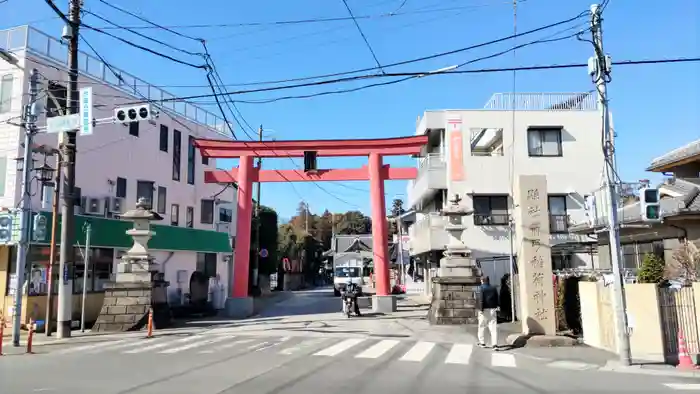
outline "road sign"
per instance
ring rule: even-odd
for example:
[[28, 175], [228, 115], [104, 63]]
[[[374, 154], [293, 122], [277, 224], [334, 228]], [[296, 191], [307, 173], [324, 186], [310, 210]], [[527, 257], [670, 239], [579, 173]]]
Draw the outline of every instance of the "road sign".
[[92, 114], [93, 110], [93, 106], [92, 87], [86, 87], [81, 89], [79, 94], [80, 100], [80, 135], [93, 135], [93, 118]]
[[72, 114], [70, 115], [58, 116], [47, 118], [47, 133], [61, 133], [69, 131], [79, 129], [81, 122], [79, 114]]
[[265, 258], [269, 257], [268, 256], [268, 250], [264, 248], [262, 249], [261, 249], [259, 253], [260, 257]]

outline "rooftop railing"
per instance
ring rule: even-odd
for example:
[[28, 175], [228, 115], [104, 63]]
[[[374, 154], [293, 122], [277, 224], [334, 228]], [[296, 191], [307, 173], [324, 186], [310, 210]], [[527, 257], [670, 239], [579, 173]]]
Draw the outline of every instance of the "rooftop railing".
[[[97, 80], [122, 91], [138, 100], [148, 100], [161, 109], [183, 117], [190, 121], [210, 129], [222, 135], [231, 138], [226, 123], [221, 117], [185, 101], [162, 101], [175, 98], [176, 96], [113, 66], [108, 67], [105, 63], [90, 55], [79, 52], [79, 71], [81, 75]], [[25, 25], [5, 30], [0, 30], [0, 49], [10, 52], [25, 50], [31, 55], [54, 62], [65, 68], [68, 63], [68, 54], [67, 45], [56, 39], [30, 26]], [[112, 68], [119, 76], [114, 75]]]
[[492, 110], [543, 111], [594, 111], [598, 109], [598, 104], [597, 97], [591, 92], [582, 92], [578, 93], [494, 93], [485, 105], [483, 109]]

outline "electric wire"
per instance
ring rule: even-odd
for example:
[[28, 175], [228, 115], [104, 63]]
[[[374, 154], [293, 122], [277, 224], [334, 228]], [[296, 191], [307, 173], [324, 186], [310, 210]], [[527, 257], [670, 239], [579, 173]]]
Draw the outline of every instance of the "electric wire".
[[[151, 25], [150, 27], [157, 28], [171, 33], [178, 36], [192, 40], [197, 41], [202, 41], [202, 39], [198, 38], [178, 32], [170, 28], [156, 23], [150, 20], [132, 12], [110, 3], [105, 0], [98, 0], [102, 3], [112, 8], [130, 16], [131, 16]], [[129, 29], [131, 32], [139, 27], [131, 27], [112, 25], [115, 27], [122, 29]], [[104, 27], [101, 29], [106, 29], [110, 27]], [[140, 28], [148, 28], [148, 26]]]
[[354, 24], [371, 54], [377, 66], [380, 71], [384, 72], [384, 71], [378, 58], [368, 39], [359, 24], [346, 0], [342, 0], [342, 1], [352, 20]]

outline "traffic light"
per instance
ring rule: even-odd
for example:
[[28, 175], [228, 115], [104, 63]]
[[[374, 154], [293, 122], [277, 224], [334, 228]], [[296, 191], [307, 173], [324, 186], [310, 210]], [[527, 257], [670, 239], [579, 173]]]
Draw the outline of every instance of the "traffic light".
[[48, 220], [46, 216], [40, 213], [36, 213], [34, 217], [33, 223], [32, 240], [36, 242], [42, 241], [46, 240]]
[[307, 172], [314, 172], [318, 170], [317, 165], [317, 152], [315, 151], [304, 151], [304, 171]]
[[114, 111], [114, 116], [115, 122], [120, 123], [127, 123], [152, 120], [157, 118], [157, 112], [153, 110], [150, 104], [144, 104], [132, 107], [128, 107], [116, 108]]
[[660, 194], [658, 189], [644, 187], [640, 191], [640, 199], [641, 217], [644, 222], [661, 222], [660, 198]]
[[11, 243], [13, 236], [13, 227], [14, 215], [10, 213], [0, 213], [0, 243]]

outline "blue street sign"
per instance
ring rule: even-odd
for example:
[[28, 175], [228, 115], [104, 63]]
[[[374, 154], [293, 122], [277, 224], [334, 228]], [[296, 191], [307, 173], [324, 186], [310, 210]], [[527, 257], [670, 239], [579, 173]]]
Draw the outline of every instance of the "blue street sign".
[[262, 249], [261, 249], [259, 253], [260, 257], [265, 258], [269, 257], [268, 256], [268, 250], [264, 248]]

